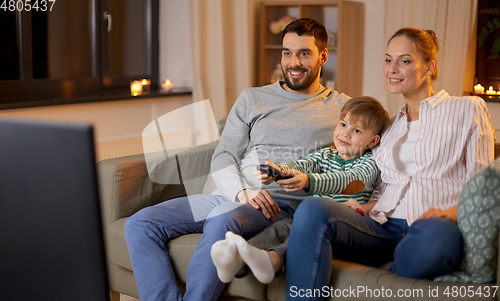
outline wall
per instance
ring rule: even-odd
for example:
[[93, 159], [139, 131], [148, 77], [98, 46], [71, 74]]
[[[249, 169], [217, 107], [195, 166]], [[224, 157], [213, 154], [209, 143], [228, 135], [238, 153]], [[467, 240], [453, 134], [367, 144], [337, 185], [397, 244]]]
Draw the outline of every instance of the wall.
[[356, 0], [356, 2], [361, 2], [365, 4], [365, 30], [364, 35], [365, 39], [364, 44], [364, 51], [363, 86], [363, 95], [367, 95], [375, 98], [379, 100], [383, 99], [383, 92], [385, 88], [385, 83], [382, 71], [384, 59], [380, 54], [385, 53], [385, 42], [380, 37], [384, 36], [384, 24], [385, 18], [382, 17], [385, 15], [384, 6], [384, 0]]
[[[101, 102], [64, 105], [0, 111], [0, 117], [22, 118], [53, 121], [63, 122], [92, 124], [94, 127], [94, 134], [97, 145], [105, 142], [140, 137], [145, 126], [155, 119], [169, 112], [192, 103], [192, 99], [189, 94], [188, 96], [174, 96], [158, 98], [149, 98]], [[181, 128], [189, 127], [189, 124], [182, 124], [179, 122], [178, 127]]]

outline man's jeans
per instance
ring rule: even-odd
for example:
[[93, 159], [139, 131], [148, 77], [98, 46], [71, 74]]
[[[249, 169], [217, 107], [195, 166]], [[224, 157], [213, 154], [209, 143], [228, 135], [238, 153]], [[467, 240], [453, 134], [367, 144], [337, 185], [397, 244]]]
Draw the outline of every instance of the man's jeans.
[[[146, 301], [217, 300], [225, 286], [218, 278], [216, 270], [210, 255], [211, 246], [217, 241], [224, 239], [226, 231], [231, 231], [246, 238], [250, 238], [271, 224], [260, 211], [247, 204], [231, 202], [223, 196], [207, 195], [195, 195], [166, 201], [160, 204], [143, 209], [126, 220], [125, 227], [125, 235], [135, 277], [141, 301]], [[198, 246], [193, 255], [189, 264], [187, 274], [186, 292], [183, 298], [176, 284], [176, 280], [165, 243], [170, 240], [180, 236], [195, 233], [203, 233]], [[287, 202], [278, 200], [281, 210], [275, 221], [291, 217], [293, 213]]]
[[333, 258], [342, 259], [374, 266], [378, 266], [395, 259], [389, 271], [403, 276], [420, 279], [432, 279], [437, 276], [449, 273], [460, 264], [462, 245], [462, 239], [457, 224], [444, 218], [432, 218], [415, 221], [409, 228], [405, 219], [389, 218], [389, 221], [381, 225], [375, 221], [368, 215], [364, 216], [342, 204], [321, 198], [308, 198], [301, 203], [294, 215], [294, 220], [291, 228], [287, 258], [286, 278], [287, 288], [287, 300], [324, 300], [320, 297], [314, 298], [298, 297], [292, 298], [291, 291], [320, 289], [329, 285], [331, 276], [331, 262]]

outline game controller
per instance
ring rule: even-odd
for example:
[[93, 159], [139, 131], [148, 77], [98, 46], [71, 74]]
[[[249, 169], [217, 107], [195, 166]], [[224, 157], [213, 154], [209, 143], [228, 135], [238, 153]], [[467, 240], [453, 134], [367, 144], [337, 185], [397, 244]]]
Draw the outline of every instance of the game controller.
[[275, 180], [288, 179], [292, 177], [293, 176], [288, 175], [284, 175], [281, 171], [278, 170], [269, 165], [265, 164], [261, 164], [257, 166], [257, 168], [258, 170], [266, 174], [275, 178]]

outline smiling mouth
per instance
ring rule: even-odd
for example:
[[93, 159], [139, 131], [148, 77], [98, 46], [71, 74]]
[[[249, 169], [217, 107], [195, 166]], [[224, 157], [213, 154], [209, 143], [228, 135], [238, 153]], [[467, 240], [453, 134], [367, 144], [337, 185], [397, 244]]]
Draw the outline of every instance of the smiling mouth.
[[303, 75], [306, 71], [307, 70], [289, 70], [290, 75], [293, 77], [299, 77]]
[[398, 83], [403, 81], [403, 79], [391, 79], [393, 78], [389, 79], [389, 82], [392, 83]]
[[350, 144], [340, 139], [338, 139], [341, 144], [344, 145], [350, 145]]

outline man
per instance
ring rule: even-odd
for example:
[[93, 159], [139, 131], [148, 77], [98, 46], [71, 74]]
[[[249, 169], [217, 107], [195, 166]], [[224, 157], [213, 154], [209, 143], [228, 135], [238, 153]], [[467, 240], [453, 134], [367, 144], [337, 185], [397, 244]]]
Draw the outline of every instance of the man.
[[[305, 196], [302, 192], [286, 193], [275, 182], [264, 190], [253, 175], [256, 164], [268, 161], [281, 162], [299, 159], [320, 148], [331, 144], [333, 131], [342, 106], [349, 98], [319, 84], [319, 75], [322, 67], [328, 60], [327, 35], [324, 26], [313, 20], [305, 18], [294, 21], [285, 28], [282, 37], [282, 55], [281, 64], [285, 81], [262, 87], [244, 90], [230, 112], [222, 135], [212, 159], [212, 175], [218, 188], [211, 196], [197, 195], [172, 200], [141, 210], [128, 219], [125, 225], [125, 234], [141, 301], [178, 300], [217, 300], [225, 286], [219, 279], [210, 255], [211, 246], [217, 241], [223, 239], [226, 232], [231, 231], [246, 238], [253, 236], [275, 221], [292, 217], [294, 209]], [[177, 287], [165, 242], [179, 236], [193, 233], [204, 233], [188, 267], [186, 291], [183, 299]]]

